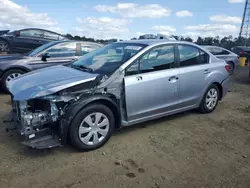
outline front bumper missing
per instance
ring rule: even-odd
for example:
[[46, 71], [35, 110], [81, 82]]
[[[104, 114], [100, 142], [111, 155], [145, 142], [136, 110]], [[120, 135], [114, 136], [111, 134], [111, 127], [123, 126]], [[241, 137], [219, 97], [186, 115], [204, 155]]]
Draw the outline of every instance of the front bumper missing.
[[22, 142], [21, 143], [29, 147], [39, 149], [44, 149], [56, 147], [60, 147], [62, 146], [61, 139], [55, 133], [51, 128], [46, 128], [39, 130], [37, 130], [29, 134], [27, 134], [25, 135], [20, 132], [20, 128], [23, 126], [16, 120], [15, 115], [15, 113], [11, 112], [10, 116], [10, 120], [7, 120], [8, 124], [6, 131], [18, 130], [25, 140]]
[[[21, 120], [20, 111], [19, 105], [14, 102], [12, 102], [12, 106], [13, 110], [11, 112], [9, 116], [9, 120], [4, 122], [9, 122], [7, 126], [10, 127], [5, 130], [12, 130], [17, 129], [24, 138], [24, 141], [21, 143], [32, 148], [41, 149], [51, 148], [55, 147], [62, 146], [61, 141], [61, 140], [57, 134], [58, 130], [58, 125], [57, 121], [45, 122], [43, 122], [47, 124], [40, 124], [43, 126], [34, 126], [31, 124], [23, 124], [27, 122]], [[37, 121], [34, 122], [37, 123]]]
[[58, 136], [54, 135], [52, 131], [48, 128], [35, 133], [33, 133], [34, 138], [30, 139], [27, 139], [21, 143], [32, 148], [41, 149], [53, 148], [54, 147], [62, 146], [60, 139], [59, 140]]

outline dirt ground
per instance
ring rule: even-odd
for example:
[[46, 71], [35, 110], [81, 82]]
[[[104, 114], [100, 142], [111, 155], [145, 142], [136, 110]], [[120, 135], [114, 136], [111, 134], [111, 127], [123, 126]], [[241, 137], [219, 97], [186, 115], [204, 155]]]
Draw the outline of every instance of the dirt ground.
[[[42, 188], [55, 187], [72, 188], [79, 187], [100, 188], [137, 187], [144, 188], [195, 187], [199, 188], [206, 187], [230, 187], [234, 188], [241, 187], [250, 188], [250, 80], [246, 69], [240, 69], [232, 76], [231, 91], [219, 105], [215, 112], [205, 115], [192, 111], [153, 121], [124, 129], [116, 133], [107, 144], [98, 150], [84, 153], [77, 152], [70, 146], [53, 149], [45, 152], [28, 148], [20, 144], [21, 138], [16, 132], [10, 133], [5, 132], [6, 124], [0, 123], [0, 188], [11, 187], [25, 188], [29, 187]], [[10, 103], [8, 95], [0, 94], [0, 119], [5, 120], [10, 109]]]

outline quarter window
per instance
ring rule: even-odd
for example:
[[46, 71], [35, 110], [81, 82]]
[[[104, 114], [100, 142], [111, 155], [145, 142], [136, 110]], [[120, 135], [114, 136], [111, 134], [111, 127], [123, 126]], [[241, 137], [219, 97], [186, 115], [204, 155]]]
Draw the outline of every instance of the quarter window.
[[201, 50], [195, 47], [187, 45], [178, 45], [179, 52], [180, 58], [180, 67], [183, 67], [197, 65], [209, 63], [209, 55], [204, 52]]
[[59, 35], [55, 34], [50, 32], [44, 31], [44, 38], [52, 40], [59, 40]]
[[41, 38], [43, 37], [43, 31], [39, 30], [31, 30], [27, 29], [29, 30], [21, 30], [20, 32], [20, 36], [28, 37], [32, 37]]
[[53, 47], [48, 50], [47, 49], [47, 53], [49, 53], [50, 57], [66, 57], [75, 56], [76, 54], [76, 43], [63, 43], [59, 44]]

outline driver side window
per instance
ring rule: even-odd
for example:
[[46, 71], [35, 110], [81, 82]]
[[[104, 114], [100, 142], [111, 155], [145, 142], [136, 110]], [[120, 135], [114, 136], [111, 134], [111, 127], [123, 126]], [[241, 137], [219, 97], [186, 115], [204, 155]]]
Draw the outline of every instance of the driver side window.
[[130, 66], [126, 69], [126, 75], [134, 75], [140, 73], [144, 73], [158, 71], [163, 70], [170, 69], [175, 67], [175, 60], [174, 45], [164, 45], [162, 46], [156, 47], [152, 49], [145, 54], [143, 55]]

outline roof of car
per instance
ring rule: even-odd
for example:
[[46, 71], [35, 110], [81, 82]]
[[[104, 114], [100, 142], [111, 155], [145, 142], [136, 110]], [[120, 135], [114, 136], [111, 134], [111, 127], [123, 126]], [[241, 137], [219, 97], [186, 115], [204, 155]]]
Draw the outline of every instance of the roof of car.
[[56, 34], [57, 34], [66, 38], [65, 36], [61, 34], [50, 30], [39, 28], [25, 28], [23, 29], [17, 30], [15, 31], [29, 30], [40, 30], [50, 32]]
[[95, 42], [85, 41], [71, 40], [65, 40], [59, 41], [61, 40], [57, 41], [52, 41], [49, 43], [59, 44], [60, 43], [75, 42], [82, 43], [86, 43], [98, 45], [102, 46], [104, 44], [102, 44]]
[[250, 51], [250, 47], [248, 46], [235, 46], [232, 48], [239, 48], [246, 51]]
[[210, 45], [201, 45], [199, 46], [206, 47], [213, 47], [218, 48], [222, 48], [224, 47]]
[[164, 42], [177, 42], [172, 40], [166, 39], [138, 39], [140, 40], [136, 40], [120, 41], [116, 43], [125, 43], [138, 44], [151, 45]]

